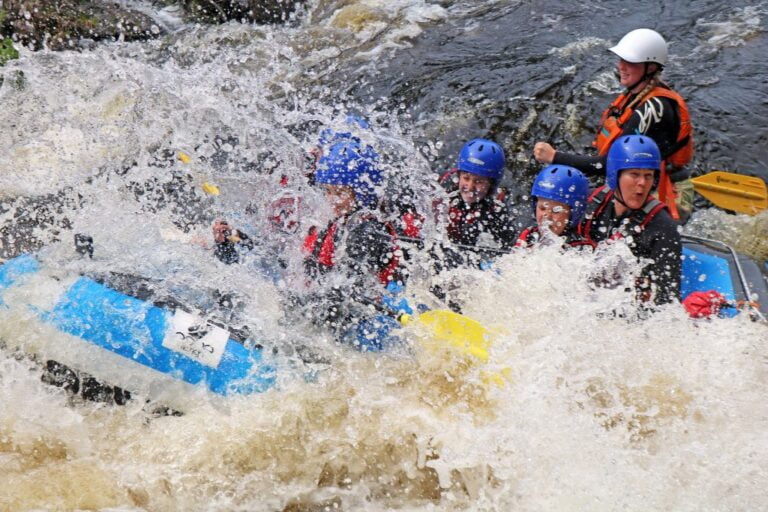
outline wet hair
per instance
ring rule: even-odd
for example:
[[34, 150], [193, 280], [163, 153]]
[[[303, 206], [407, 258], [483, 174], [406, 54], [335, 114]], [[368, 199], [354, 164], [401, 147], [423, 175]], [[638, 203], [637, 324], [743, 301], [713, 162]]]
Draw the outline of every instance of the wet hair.
[[[661, 83], [661, 79], [660, 75], [663, 67], [657, 63], [645, 63], [646, 67], [650, 64], [656, 64], [659, 68], [651, 74], [647, 85], [641, 90], [635, 98], [625, 109], [632, 109], [644, 101], [646, 97], [650, 92], [650, 91]], [[649, 76], [647, 72], [645, 76]]]

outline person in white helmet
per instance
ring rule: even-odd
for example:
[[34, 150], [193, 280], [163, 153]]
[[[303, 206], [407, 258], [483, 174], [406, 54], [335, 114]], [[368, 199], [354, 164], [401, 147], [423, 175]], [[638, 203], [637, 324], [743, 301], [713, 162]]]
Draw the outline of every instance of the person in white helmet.
[[604, 113], [593, 145], [597, 151], [597, 155], [581, 155], [559, 151], [547, 142], [537, 142], [534, 147], [534, 158], [542, 163], [566, 165], [574, 167], [591, 176], [602, 176], [605, 172], [606, 156], [612, 142], [622, 135], [643, 134], [653, 139], [661, 150], [663, 167], [658, 184], [658, 197], [667, 204], [674, 219], [681, 219], [675, 199], [677, 194], [673, 182], [681, 182], [689, 178], [690, 172], [684, 168], [693, 157], [693, 135], [688, 108], [682, 97], [661, 80], [660, 75], [668, 59], [667, 44], [663, 37], [654, 30], [642, 28], [627, 33], [616, 45], [609, 49], [619, 58], [617, 69], [620, 82], [626, 89], [610, 106]]

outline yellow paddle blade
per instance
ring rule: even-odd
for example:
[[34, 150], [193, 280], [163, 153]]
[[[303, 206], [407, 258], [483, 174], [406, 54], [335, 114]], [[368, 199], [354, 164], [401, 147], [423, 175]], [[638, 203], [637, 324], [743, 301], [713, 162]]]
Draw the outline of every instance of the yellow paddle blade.
[[215, 185], [208, 182], [204, 182], [202, 186], [202, 189], [206, 194], [216, 196], [220, 194], [220, 192], [219, 188]]
[[721, 208], [751, 215], [755, 215], [768, 208], [768, 191], [765, 183], [761, 178], [720, 171], [716, 171], [691, 179], [696, 191], [716, 205]]
[[505, 387], [507, 382], [511, 381], [511, 370], [509, 367], [505, 367], [497, 372], [482, 370], [480, 372], [481, 381], [487, 386], [485, 387], [495, 386], [501, 389]]
[[475, 320], [449, 310], [430, 310], [418, 316], [415, 321], [430, 330], [430, 338], [437, 344], [448, 344], [457, 349], [462, 353], [473, 357], [483, 362], [487, 362], [489, 356], [488, 352], [490, 344], [490, 331]]
[[181, 162], [185, 164], [189, 164], [191, 160], [190, 156], [183, 152], [179, 151], [178, 154], [178, 158]]

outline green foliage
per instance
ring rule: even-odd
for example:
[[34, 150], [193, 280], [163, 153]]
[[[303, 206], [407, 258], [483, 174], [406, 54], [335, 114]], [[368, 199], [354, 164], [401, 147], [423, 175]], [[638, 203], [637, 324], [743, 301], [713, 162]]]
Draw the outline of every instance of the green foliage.
[[19, 53], [15, 48], [10, 38], [5, 38], [0, 40], [0, 66], [4, 65], [7, 62], [12, 59], [16, 59], [19, 57]]

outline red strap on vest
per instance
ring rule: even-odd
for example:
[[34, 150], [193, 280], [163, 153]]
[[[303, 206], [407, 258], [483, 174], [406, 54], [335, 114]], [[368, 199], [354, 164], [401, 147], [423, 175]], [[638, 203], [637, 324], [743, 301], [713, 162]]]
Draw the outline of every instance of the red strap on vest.
[[[386, 226], [392, 240], [392, 255], [387, 266], [378, 273], [379, 280], [385, 285], [392, 281], [401, 263], [400, 259], [401, 249], [398, 244], [398, 233], [393, 224], [387, 221]], [[421, 231], [421, 226], [424, 220], [422, 216], [413, 212], [409, 212], [403, 215], [402, 220], [404, 225], [403, 232], [405, 236], [413, 238], [419, 238]]]
[[334, 236], [338, 227], [338, 223], [334, 222], [327, 229], [318, 247], [318, 240], [320, 233], [316, 227], [312, 227], [304, 241], [303, 248], [305, 252], [311, 254], [321, 264], [329, 267], [334, 265], [334, 250], [335, 252]]
[[303, 251], [308, 254], [312, 253], [319, 234], [318, 229], [314, 226], [310, 228], [310, 229], [307, 235], [304, 240], [303, 247]]
[[420, 234], [421, 230], [424, 220], [423, 216], [419, 215], [414, 212], [407, 212], [403, 217], [404, 229], [403, 231], [406, 236], [413, 238], [417, 238]]
[[[588, 199], [588, 205], [599, 200], [601, 201], [595, 211], [587, 215], [584, 221], [577, 226], [577, 231], [580, 236], [583, 237], [586, 243], [594, 247], [598, 244], [591, 238], [591, 229], [594, 219], [599, 218], [613, 197], [613, 190], [609, 189], [604, 185], [592, 191]], [[643, 209], [644, 211], [650, 204], [654, 204], [650, 209], [645, 212], [645, 217], [637, 226], [642, 231], [662, 209], [668, 208], [666, 204], [656, 199], [650, 195]], [[608, 238], [615, 241], [624, 237], [620, 232], [616, 232]]]
[[[591, 237], [591, 228], [594, 219], [600, 216], [607, 205], [613, 196], [613, 191], [608, 189], [606, 185], [603, 185], [592, 192], [588, 198], [587, 203], [588, 207], [594, 202], [601, 201], [600, 203], [593, 213], [588, 212], [584, 221], [577, 226], [577, 233], [592, 245], [596, 247], [596, 242], [593, 241]], [[602, 193], [605, 196], [601, 199], [599, 197]]]
[[534, 226], [525, 229], [521, 232], [517, 239], [515, 243], [515, 247], [519, 247], [524, 248], [528, 247], [529, 243], [528, 242], [528, 238], [538, 231], [538, 227]]

